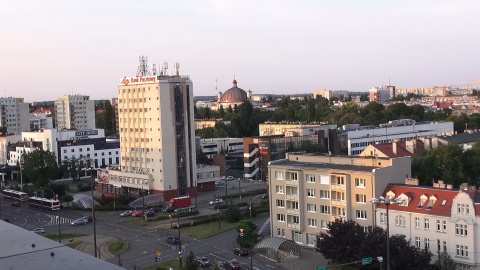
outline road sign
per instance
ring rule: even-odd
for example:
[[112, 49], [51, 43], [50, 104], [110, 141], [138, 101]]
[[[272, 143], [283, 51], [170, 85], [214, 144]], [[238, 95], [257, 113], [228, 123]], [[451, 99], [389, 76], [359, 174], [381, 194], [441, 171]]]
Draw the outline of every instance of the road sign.
[[182, 244], [181, 247], [184, 251], [185, 250], [187, 246], [186, 244]]
[[367, 257], [369, 258], [363, 258], [362, 261], [362, 265], [372, 264], [372, 257]]
[[162, 258], [159, 256], [155, 256], [155, 262], [161, 261]]
[[239, 229], [240, 233], [243, 233], [244, 229], [242, 228]]
[[238, 234], [242, 237], [245, 235], [242, 233]]
[[161, 252], [158, 252], [157, 251], [156, 256], [160, 257], [161, 256]]
[[315, 270], [327, 270], [327, 266], [317, 266], [319, 267], [315, 267]]

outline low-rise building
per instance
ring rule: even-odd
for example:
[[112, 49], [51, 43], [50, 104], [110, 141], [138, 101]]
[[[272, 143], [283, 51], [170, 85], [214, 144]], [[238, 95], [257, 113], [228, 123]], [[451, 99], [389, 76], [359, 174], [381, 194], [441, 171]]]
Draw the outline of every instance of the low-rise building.
[[410, 157], [388, 159], [384, 158], [320, 155], [308, 154], [288, 153], [285, 159], [270, 162], [268, 167], [271, 233], [272, 237], [284, 237], [305, 246], [315, 246], [316, 237], [319, 232], [327, 232], [327, 224], [337, 219], [352, 220], [365, 227], [374, 225], [374, 206], [368, 201], [372, 198], [380, 195], [389, 183], [403, 183], [406, 175], [408, 177], [411, 173], [410, 165], [411, 161]]

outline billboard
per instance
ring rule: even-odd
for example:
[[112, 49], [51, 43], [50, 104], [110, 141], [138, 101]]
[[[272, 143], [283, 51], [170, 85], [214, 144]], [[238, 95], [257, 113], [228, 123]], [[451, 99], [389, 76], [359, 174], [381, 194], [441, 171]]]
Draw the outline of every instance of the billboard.
[[109, 171], [105, 169], [98, 169], [97, 171], [97, 175], [98, 183], [109, 183]]

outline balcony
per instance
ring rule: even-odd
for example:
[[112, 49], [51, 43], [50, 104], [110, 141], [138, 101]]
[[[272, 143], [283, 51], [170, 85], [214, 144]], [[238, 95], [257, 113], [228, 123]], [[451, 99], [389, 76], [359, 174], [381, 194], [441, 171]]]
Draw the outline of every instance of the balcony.
[[291, 186], [298, 186], [298, 181], [296, 180], [286, 180], [286, 185]]
[[286, 214], [298, 215], [296, 216], [300, 215], [300, 211], [298, 209], [288, 208], [286, 212], [288, 213]]
[[299, 196], [296, 194], [287, 194], [286, 197], [287, 200], [296, 201], [300, 200], [299, 199]]
[[339, 219], [340, 220], [344, 222], [345, 222], [347, 221], [346, 216], [336, 216], [332, 215], [331, 218], [331, 222], [333, 222]]
[[331, 190], [337, 190], [344, 191], [346, 190], [346, 186], [344, 185], [340, 185], [332, 184], [331, 186]]
[[334, 206], [341, 206], [345, 207], [346, 206], [346, 202], [343, 200], [331, 200], [331, 205]]
[[300, 230], [300, 224], [298, 223], [287, 223], [287, 228], [295, 229]]

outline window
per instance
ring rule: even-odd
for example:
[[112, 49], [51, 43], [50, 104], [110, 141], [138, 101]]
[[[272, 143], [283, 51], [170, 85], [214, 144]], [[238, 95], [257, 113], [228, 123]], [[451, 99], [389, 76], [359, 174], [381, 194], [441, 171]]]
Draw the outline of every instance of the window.
[[406, 227], [406, 220], [404, 216], [398, 215], [395, 218], [395, 225], [401, 227]]
[[429, 239], [428, 238], [424, 238], [425, 249], [429, 249], [430, 247], [429, 243]]
[[443, 241], [443, 252], [447, 252], [447, 245], [446, 241]]
[[320, 176], [320, 184], [322, 184], [329, 185], [330, 183], [329, 176]]
[[317, 227], [317, 221], [316, 219], [312, 219], [308, 218], [307, 220], [308, 222], [308, 226], [311, 227]]
[[285, 207], [284, 204], [284, 200], [278, 200], [277, 198], [276, 203], [277, 201], [277, 207], [284, 208]]
[[366, 195], [360, 194], [356, 194], [356, 202], [359, 203], [366, 203]]
[[307, 196], [313, 198], [315, 198], [315, 190], [313, 189], [307, 189]]
[[420, 227], [420, 218], [419, 217], [415, 217], [415, 228], [419, 229]]
[[467, 225], [457, 224], [455, 226], [456, 230], [454, 231], [456, 231], [456, 235], [459, 236], [466, 237], [468, 234], [467, 229]]
[[297, 181], [298, 179], [298, 173], [296, 172], [291, 172], [287, 174], [288, 177], [289, 175], [288, 180], [292, 180]]
[[315, 245], [316, 237], [315, 235], [311, 234], [306, 234], [307, 245], [313, 246]]
[[299, 224], [300, 222], [299, 216], [292, 216], [292, 222], [295, 224]]
[[436, 226], [437, 232], [441, 232], [441, 224], [440, 220], [436, 220]]
[[307, 211], [310, 212], [316, 212], [316, 204], [307, 204]]
[[284, 191], [283, 186], [276, 186], [276, 193], [280, 194], [284, 194]]
[[284, 222], [285, 222], [285, 215], [283, 214], [277, 214], [277, 221]]
[[460, 245], [456, 245], [456, 256], [461, 257], [468, 258], [468, 247], [466, 246]]
[[346, 178], [342, 177], [337, 176], [336, 179], [336, 183], [334, 184], [341, 185], [345, 185], [345, 179]]
[[275, 174], [275, 179], [280, 180], [284, 180], [284, 172], [282, 171], [276, 171]]
[[418, 248], [420, 248], [420, 237], [415, 237], [415, 246]]
[[310, 174], [306, 174], [306, 182], [309, 183], [314, 183], [316, 182], [315, 177], [315, 175]]
[[299, 232], [294, 231], [293, 233], [292, 231], [293, 237], [292, 236], [293, 240], [294, 241], [298, 243], [302, 243], [302, 234], [303, 233]]
[[367, 217], [367, 213], [366, 211], [356, 210], [356, 215], [357, 219], [366, 219]]
[[356, 187], [360, 187], [364, 188], [365, 186], [365, 179], [356, 178], [355, 181], [355, 185]]
[[385, 224], [386, 224], [386, 221], [387, 217], [386, 213], [380, 213], [380, 223]]
[[328, 223], [330, 222], [322, 220], [321, 221], [321, 228], [324, 229], [328, 229]]
[[443, 232], [447, 232], [447, 225], [446, 221], [443, 221]]
[[299, 210], [299, 203], [295, 201], [291, 201], [290, 204], [290, 208], [294, 210]]
[[320, 207], [322, 215], [323, 214], [330, 214], [330, 207], [328, 206], [322, 205]]
[[427, 230], [429, 229], [429, 219], [425, 218], [424, 221], [424, 229]]
[[467, 214], [468, 216], [469, 212], [469, 205], [467, 204], [457, 204], [457, 213], [460, 214]]
[[329, 199], [330, 197], [330, 192], [327, 190], [320, 190], [320, 198], [323, 199]]

